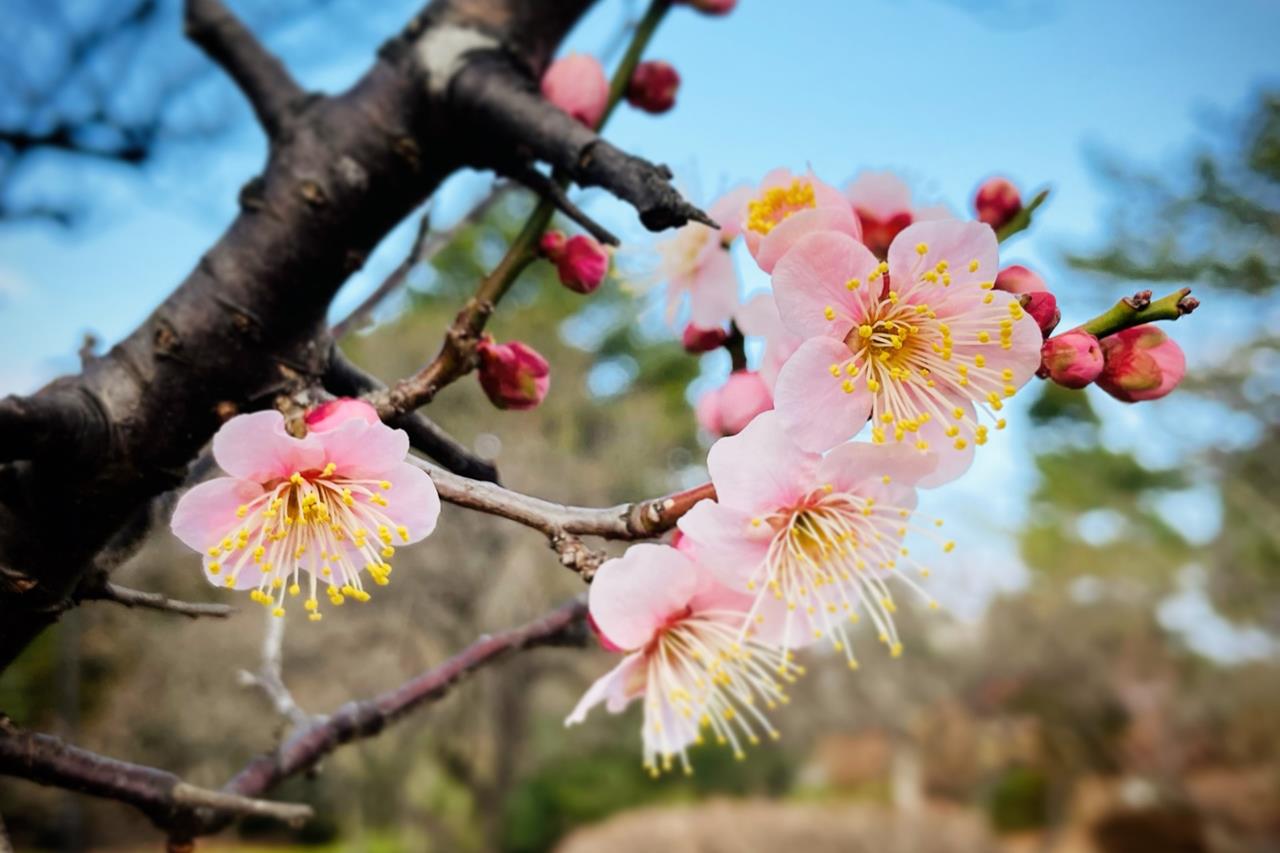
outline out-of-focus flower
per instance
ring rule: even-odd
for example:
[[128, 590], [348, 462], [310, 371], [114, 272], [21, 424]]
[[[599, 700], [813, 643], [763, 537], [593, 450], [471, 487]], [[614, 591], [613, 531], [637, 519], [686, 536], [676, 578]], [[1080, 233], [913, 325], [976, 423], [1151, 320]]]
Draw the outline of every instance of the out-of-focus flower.
[[701, 328], [691, 323], [686, 326], [682, 335], [682, 347], [691, 354], [699, 354], [709, 352], [721, 347], [727, 339], [728, 333], [721, 327]]
[[1126, 329], [1102, 339], [1101, 346], [1105, 364], [1096, 381], [1099, 387], [1115, 398], [1127, 402], [1147, 401], [1161, 398], [1174, 389], [1184, 376], [1186, 369], [1184, 353], [1178, 345], [1156, 326], [1149, 324]]
[[748, 425], [757, 415], [772, 408], [772, 399], [769, 391], [757, 371], [739, 370], [732, 373], [724, 385], [703, 395], [696, 404], [695, 413], [699, 424], [712, 435], [723, 436], [736, 434]]
[[739, 221], [745, 205], [744, 196], [750, 190], [744, 187], [729, 192], [709, 207], [708, 214], [723, 227], [720, 231], [697, 223], [691, 223], [679, 229], [672, 237], [660, 241], [655, 245], [659, 256], [659, 274], [666, 287], [667, 321], [674, 321], [681, 304], [687, 294], [690, 306], [689, 322], [700, 328], [718, 327], [728, 323], [738, 305], [739, 281], [728, 246], [736, 235], [732, 224]]
[[1080, 330], [1073, 330], [1048, 339], [1043, 346], [1041, 356], [1042, 362], [1038, 374], [1068, 388], [1077, 389], [1085, 387], [1096, 380], [1103, 369], [1104, 361], [1101, 347], [1097, 338]]
[[581, 723], [592, 708], [603, 702], [611, 713], [621, 713], [635, 698], [643, 698], [643, 764], [653, 776], [673, 768], [677, 759], [688, 774], [692, 772], [687, 747], [704, 742], [704, 730], [743, 759], [745, 745], [758, 743], [762, 736], [776, 738], [778, 734], [763, 712], [788, 701], [785, 686], [803, 671], [786, 657], [769, 669], [760, 664], [761, 657], [774, 654], [746, 621], [747, 597], [717, 584], [712, 576], [674, 547], [652, 544], [630, 546], [623, 557], [605, 562], [596, 573], [589, 594], [590, 618], [606, 647], [628, 651], [618, 665], [592, 685], [566, 720], [566, 725]]
[[609, 85], [600, 62], [593, 56], [577, 53], [571, 53], [552, 62], [544, 74], [541, 83], [541, 90], [544, 98], [588, 127], [594, 128], [598, 126], [607, 107], [609, 94]]
[[940, 452], [942, 458], [924, 485], [933, 486], [960, 475], [972, 461], [973, 445], [986, 443], [988, 426], [979, 423], [975, 404], [993, 413], [1034, 374], [1039, 365], [1042, 334], [1015, 297], [992, 290], [998, 250], [992, 229], [977, 222], [935, 221], [914, 224], [901, 232], [891, 245], [888, 262], [880, 262], [864, 246], [846, 235], [827, 232], [806, 236], [779, 262], [772, 279], [781, 319], [793, 333], [806, 339], [780, 371], [774, 391], [776, 409], [797, 442], [808, 450], [822, 451], [850, 438], [871, 419], [872, 441], [907, 440], [922, 452]]
[[546, 396], [550, 384], [549, 363], [536, 350], [519, 341], [498, 344], [487, 334], [478, 345], [480, 384], [492, 403], [500, 409], [527, 410], [537, 407]]
[[560, 282], [574, 292], [585, 294], [593, 293], [604, 280], [609, 270], [610, 258], [607, 249], [589, 235], [577, 235], [567, 238], [559, 232], [551, 231], [544, 234], [540, 241], [540, 250], [556, 267]]
[[890, 171], [863, 171], [846, 186], [844, 192], [860, 223], [863, 243], [878, 257], [884, 258], [892, 241], [900, 231], [915, 222], [954, 218], [944, 209], [935, 207], [913, 209], [910, 187]]
[[381, 586], [387, 583], [396, 546], [422, 540], [434, 530], [441, 504], [429, 475], [405, 461], [409, 445], [406, 432], [383, 425], [369, 404], [349, 399], [326, 404], [307, 416], [311, 431], [301, 439], [287, 434], [281, 413], [268, 411], [236, 416], [225, 423], [213, 438], [213, 458], [229, 476], [206, 481], [183, 494], [170, 521], [174, 534], [185, 544], [202, 553], [205, 575], [212, 584], [251, 591], [251, 598], [283, 617], [286, 598], [306, 593], [304, 606], [312, 622], [321, 619], [317, 590], [323, 588], [331, 604], [339, 606], [348, 598], [367, 601], [362, 573]]
[[860, 240], [861, 228], [847, 200], [839, 191], [817, 179], [811, 172], [797, 177], [786, 168], [778, 168], [767, 174], [746, 206], [742, 232], [748, 249], [762, 270], [769, 273], [788, 249], [805, 235], [821, 231], [836, 231]]
[[985, 223], [998, 230], [1010, 221], [1022, 208], [1021, 196], [1016, 186], [1006, 178], [994, 177], [983, 182], [976, 191], [973, 203], [978, 220]]
[[693, 556], [725, 585], [751, 596], [751, 623], [779, 640], [781, 661], [786, 661], [788, 650], [826, 638], [856, 667], [848, 626], [867, 616], [895, 657], [903, 649], [892, 618], [897, 609], [893, 589], [901, 586], [930, 600], [904, 569], [926, 577], [928, 572], [903, 545], [916, 504], [915, 484], [930, 471], [936, 459], [899, 446], [878, 446], [858, 441], [840, 446], [825, 456], [807, 452], [790, 440], [778, 416], [769, 412], [755, 419], [740, 435], [715, 442], [707, 459], [717, 498], [700, 502], [678, 522]]
[[626, 98], [631, 105], [649, 113], [660, 114], [670, 110], [674, 105], [680, 82], [680, 76], [672, 64], [659, 60], [639, 62], [626, 89]]
[[759, 368], [760, 377], [772, 395], [778, 374], [782, 367], [805, 339], [790, 331], [781, 321], [773, 294], [765, 292], [757, 294], [740, 307], [735, 315], [735, 322], [744, 335], [764, 338], [765, 345]]

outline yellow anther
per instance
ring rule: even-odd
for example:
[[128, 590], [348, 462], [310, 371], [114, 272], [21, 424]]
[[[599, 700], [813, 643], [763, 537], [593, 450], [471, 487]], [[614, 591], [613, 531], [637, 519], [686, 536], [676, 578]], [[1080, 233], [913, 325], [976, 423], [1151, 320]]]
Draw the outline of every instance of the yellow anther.
[[281, 618], [285, 615], [284, 609], [280, 607], [276, 607], [272, 610], [272, 614], [274, 617]]
[[921, 242], [916, 246], [916, 250], [919, 255], [924, 256], [928, 251], [928, 246], [925, 242]]
[[827, 305], [824, 310], [824, 317], [829, 321], [835, 320], [836, 313], [833, 307]]
[[969, 272], [976, 272], [979, 267], [979, 261], [976, 259], [974, 259], [969, 262], [968, 268]]
[[296, 583], [294, 583], [288, 588], [288, 592], [290, 596], [295, 596], [299, 595], [301, 591], [301, 587]]
[[870, 338], [874, 331], [871, 325], [863, 324], [859, 326], [859, 335], [864, 339]]
[[974, 365], [979, 368], [985, 367], [986, 363], [985, 356], [981, 354], [977, 354], [974, 358]]
[[990, 336], [988, 332], [984, 330], [978, 332], [977, 336], [977, 340], [981, 343], [986, 343], [990, 341]]
[[860, 279], [856, 278], [851, 278], [846, 284], [846, 288], [851, 291], [858, 289], [861, 285]]
[[845, 379], [841, 384], [842, 389], [845, 393], [850, 394], [854, 392], [855, 388], [854, 384], [851, 380]]
[[238, 506], [235, 513], [238, 518], [243, 518], [247, 515], [248, 509], [247, 505], [243, 505]]
[[949, 540], [944, 544], [943, 549], [945, 553], [951, 553], [954, 549], [957, 544], [953, 541]]
[[321, 476], [326, 478], [333, 476], [337, 467], [334, 462], [327, 463], [322, 472]]
[[867, 384], [868, 390], [874, 393], [880, 391], [881, 385], [876, 379], [868, 377]]

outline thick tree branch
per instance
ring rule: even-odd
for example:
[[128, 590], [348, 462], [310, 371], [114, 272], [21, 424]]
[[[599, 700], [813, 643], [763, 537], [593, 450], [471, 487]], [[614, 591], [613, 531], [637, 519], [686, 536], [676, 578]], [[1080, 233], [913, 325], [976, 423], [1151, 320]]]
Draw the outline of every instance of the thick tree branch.
[[267, 817], [295, 824], [311, 818], [313, 809], [305, 805], [263, 801], [232, 792], [208, 790], [188, 784], [172, 773], [99, 755], [64, 742], [52, 736], [22, 730], [0, 715], [0, 773], [38, 783], [119, 801], [138, 808], [160, 827], [170, 829], [184, 822], [222, 820], [249, 815]]
[[291, 109], [306, 95], [279, 59], [266, 50], [261, 43], [220, 0], [185, 0], [184, 25], [187, 36], [203, 50], [210, 59], [226, 71], [245, 95], [268, 136], [274, 139], [281, 132]]
[[106, 582], [81, 591], [77, 597], [81, 600], [92, 600], [112, 602], [130, 608], [144, 608], [184, 616], [194, 619], [203, 617], [214, 618], [226, 618], [235, 612], [235, 608], [223, 604], [191, 602], [172, 599], [160, 593], [136, 590]]

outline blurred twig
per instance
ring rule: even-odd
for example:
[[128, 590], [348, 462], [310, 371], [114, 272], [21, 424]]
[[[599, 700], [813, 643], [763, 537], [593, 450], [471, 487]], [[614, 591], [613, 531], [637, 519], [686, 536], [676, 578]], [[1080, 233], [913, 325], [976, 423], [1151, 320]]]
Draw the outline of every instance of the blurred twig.
[[257, 672], [241, 670], [239, 676], [242, 684], [260, 689], [272, 705], [277, 714], [289, 721], [292, 727], [289, 733], [303, 729], [319, 719], [309, 714], [296, 702], [283, 679], [283, 643], [286, 620], [274, 616], [268, 611], [261, 652], [261, 664]]
[[234, 608], [224, 604], [188, 602], [170, 598], [160, 593], [132, 589], [104, 581], [100, 584], [90, 586], [79, 592], [78, 597], [82, 600], [96, 600], [113, 602], [129, 608], [139, 608], [155, 610], [193, 618], [207, 617], [212, 618], [226, 618], [235, 612]]

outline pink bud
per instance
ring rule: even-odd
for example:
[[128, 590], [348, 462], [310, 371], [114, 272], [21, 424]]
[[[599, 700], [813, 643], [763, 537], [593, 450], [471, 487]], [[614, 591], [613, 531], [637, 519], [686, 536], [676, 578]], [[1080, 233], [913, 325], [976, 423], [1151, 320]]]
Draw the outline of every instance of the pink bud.
[[647, 112], [657, 114], [664, 113], [673, 107], [680, 82], [680, 76], [672, 65], [664, 61], [656, 60], [642, 62], [637, 66], [628, 84], [626, 95], [628, 101], [632, 106]]
[[1114, 397], [1126, 402], [1154, 400], [1167, 395], [1181, 380], [1186, 372], [1185, 357], [1179, 346], [1155, 325], [1143, 325], [1121, 331], [1102, 340], [1101, 344], [1105, 365], [1096, 383]]
[[341, 426], [352, 419], [357, 419], [369, 424], [378, 423], [379, 417], [373, 406], [362, 400], [351, 398], [338, 398], [321, 404], [308, 411], [303, 418], [309, 432], [318, 433], [328, 432]]
[[724, 15], [733, 10], [738, 0], [683, 0], [686, 4], [708, 15]]
[[712, 351], [723, 345], [728, 336], [725, 330], [719, 327], [702, 328], [690, 323], [685, 327], [682, 337], [682, 344], [687, 353], [698, 354]]
[[599, 61], [590, 55], [571, 53], [552, 63], [543, 75], [541, 89], [544, 98], [588, 127], [595, 128], [602, 119], [608, 103], [609, 87], [604, 71]]
[[537, 407], [546, 395], [550, 383], [548, 362], [537, 352], [522, 342], [515, 341], [505, 344], [498, 344], [486, 334], [477, 347], [479, 358], [479, 381], [484, 391], [494, 405], [501, 409], [527, 410]]
[[994, 283], [995, 289], [1016, 294], [1032, 293], [1049, 290], [1040, 276], [1025, 266], [1015, 264], [1007, 267], [999, 272]]
[[725, 385], [704, 395], [697, 403], [695, 411], [699, 424], [710, 433], [717, 436], [733, 435], [741, 431], [759, 414], [773, 407], [771, 394], [758, 373], [754, 371], [740, 370], [731, 374]]
[[1083, 388], [1099, 377], [1104, 365], [1102, 350], [1098, 340], [1092, 335], [1079, 330], [1073, 330], [1047, 340], [1043, 345], [1041, 353], [1041, 366], [1037, 373], [1043, 378], [1047, 378], [1064, 387], [1076, 389]]
[[987, 180], [979, 187], [975, 195], [974, 204], [978, 219], [995, 229], [999, 229], [1010, 221], [1022, 208], [1020, 193], [1013, 183], [1004, 178], [995, 177]]
[[560, 254], [554, 259], [561, 283], [573, 291], [584, 294], [592, 293], [603, 281], [609, 269], [609, 256], [606, 250], [592, 237], [585, 235], [575, 235], [566, 241]]
[[1057, 326], [1060, 320], [1060, 314], [1055, 296], [1047, 290], [1022, 294], [1019, 298], [1025, 310], [1038, 324], [1042, 332], [1042, 336], [1047, 338]]
[[568, 237], [562, 232], [557, 230], [547, 230], [540, 239], [539, 246], [541, 254], [553, 261], [558, 260], [563, 254]]

